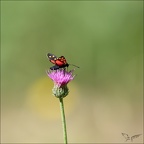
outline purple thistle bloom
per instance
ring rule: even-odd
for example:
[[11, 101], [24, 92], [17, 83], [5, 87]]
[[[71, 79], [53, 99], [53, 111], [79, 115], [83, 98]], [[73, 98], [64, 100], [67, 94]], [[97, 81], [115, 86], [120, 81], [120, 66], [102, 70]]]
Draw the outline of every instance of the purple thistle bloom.
[[52, 91], [53, 91], [53, 94], [57, 97], [63, 97], [67, 96], [69, 91], [68, 90], [67, 84], [72, 80], [74, 79], [75, 75], [73, 75], [73, 72], [74, 70], [68, 72], [62, 69], [57, 69], [59, 70], [51, 70], [47, 72], [47, 75], [52, 79], [54, 83], [54, 87]]
[[65, 85], [69, 83], [70, 81], [74, 79], [73, 71], [70, 71], [68, 72], [62, 69], [61, 70], [57, 70], [49, 71], [47, 73], [48, 75], [54, 82], [56, 84], [60, 87]]

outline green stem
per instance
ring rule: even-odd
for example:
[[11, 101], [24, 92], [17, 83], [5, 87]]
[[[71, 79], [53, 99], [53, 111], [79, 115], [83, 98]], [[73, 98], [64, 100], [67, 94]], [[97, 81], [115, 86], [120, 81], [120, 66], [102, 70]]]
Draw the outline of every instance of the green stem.
[[63, 98], [59, 98], [60, 104], [60, 108], [62, 120], [63, 132], [64, 139], [64, 143], [67, 144], [68, 143], [67, 140], [67, 136], [66, 125], [66, 121], [65, 117], [64, 108]]

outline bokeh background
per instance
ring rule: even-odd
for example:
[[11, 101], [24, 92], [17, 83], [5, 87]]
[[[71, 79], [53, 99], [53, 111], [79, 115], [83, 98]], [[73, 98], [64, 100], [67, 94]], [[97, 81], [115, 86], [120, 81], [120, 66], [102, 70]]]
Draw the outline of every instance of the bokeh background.
[[[46, 56], [48, 52], [52, 53], [58, 56], [64, 55], [69, 63], [80, 66], [80, 69], [75, 70], [76, 78], [69, 84], [70, 94], [64, 100], [67, 124], [68, 140], [69, 143], [130, 143], [131, 141], [126, 142], [121, 133], [126, 133], [130, 136], [138, 134], [142, 135], [134, 140], [135, 143], [142, 143], [143, 132], [143, 71], [142, 67], [143, 63], [143, 1], [62, 1], [2, 1], [1, 4], [1, 143], [62, 143], [63, 141], [61, 118], [58, 99], [53, 96], [51, 91], [53, 86], [52, 81], [47, 77], [46, 72], [52, 64], [48, 60]], [[75, 68], [70, 65], [69, 70]]]

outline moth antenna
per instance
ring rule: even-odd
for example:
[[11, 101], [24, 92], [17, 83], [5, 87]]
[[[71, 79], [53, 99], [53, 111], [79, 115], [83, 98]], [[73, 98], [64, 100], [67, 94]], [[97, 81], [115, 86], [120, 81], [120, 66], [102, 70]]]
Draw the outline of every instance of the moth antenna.
[[78, 68], [81, 68], [73, 64], [68, 64], [74, 66]]

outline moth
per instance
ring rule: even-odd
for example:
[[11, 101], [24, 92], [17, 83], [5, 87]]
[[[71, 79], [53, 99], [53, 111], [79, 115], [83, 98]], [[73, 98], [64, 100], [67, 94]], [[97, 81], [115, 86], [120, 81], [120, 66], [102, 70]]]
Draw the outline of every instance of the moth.
[[49, 68], [52, 70], [56, 70], [62, 68], [69, 67], [69, 65], [72, 65], [78, 68], [80, 67], [77, 66], [72, 64], [68, 64], [66, 58], [64, 56], [56, 57], [54, 54], [48, 53], [47, 56], [49, 60], [52, 64], [53, 64], [55, 65]]

